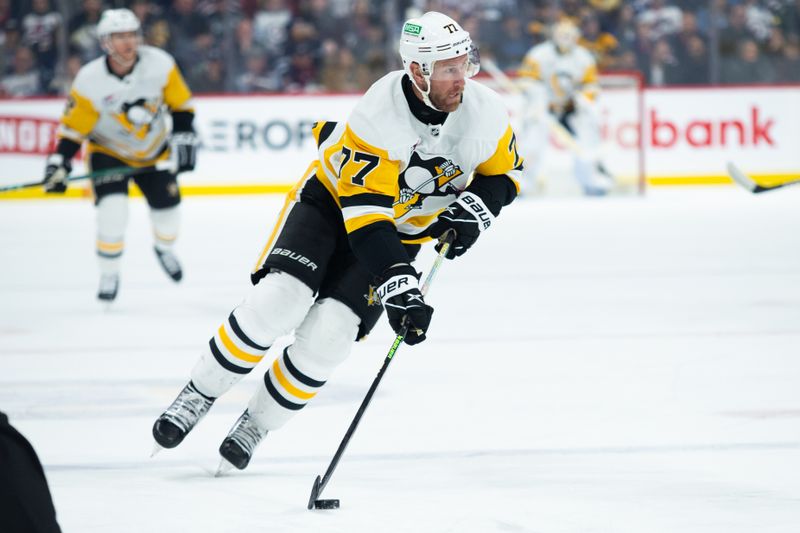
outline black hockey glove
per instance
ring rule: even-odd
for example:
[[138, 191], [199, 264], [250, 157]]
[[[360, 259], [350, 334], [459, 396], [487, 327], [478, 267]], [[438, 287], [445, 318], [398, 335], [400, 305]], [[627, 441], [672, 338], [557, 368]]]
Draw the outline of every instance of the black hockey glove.
[[176, 132], [171, 135], [169, 143], [170, 147], [171, 157], [175, 162], [176, 173], [194, 170], [195, 166], [196, 158], [197, 138], [194, 132], [183, 131], [181, 132]]
[[44, 188], [47, 193], [64, 193], [67, 188], [67, 178], [72, 169], [70, 160], [64, 158], [62, 154], [58, 153], [54, 153], [47, 157], [47, 164], [45, 170], [43, 182]]
[[[459, 196], [457, 200], [451, 204], [438, 216], [438, 220], [431, 226], [430, 235], [440, 237], [449, 230], [455, 231], [455, 238], [445, 257], [449, 260], [464, 254], [474, 243], [482, 232], [491, 226], [494, 216], [486, 206], [479, 196], [465, 190]], [[441, 242], [436, 245], [436, 250], [440, 251], [442, 244]]]
[[381, 278], [383, 283], [378, 287], [377, 293], [386, 311], [389, 322], [395, 333], [399, 334], [406, 323], [409, 327], [404, 339], [407, 344], [412, 345], [425, 341], [425, 334], [430, 324], [433, 308], [425, 303], [418, 286], [419, 275], [413, 267], [407, 264], [402, 264], [387, 269]]

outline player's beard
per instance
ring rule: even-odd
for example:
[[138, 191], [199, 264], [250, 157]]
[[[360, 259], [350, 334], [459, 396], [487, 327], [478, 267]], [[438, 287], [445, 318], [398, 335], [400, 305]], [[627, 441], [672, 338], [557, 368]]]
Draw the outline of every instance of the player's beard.
[[430, 94], [429, 98], [434, 107], [439, 110], [447, 113], [454, 112], [459, 106], [462, 100], [463, 94], [463, 88], [457, 90], [449, 91], [439, 94]]

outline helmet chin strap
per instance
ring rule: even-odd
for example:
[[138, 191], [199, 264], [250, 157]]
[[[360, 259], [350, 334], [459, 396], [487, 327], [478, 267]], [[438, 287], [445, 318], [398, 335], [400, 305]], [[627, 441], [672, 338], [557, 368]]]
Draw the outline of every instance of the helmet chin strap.
[[[431, 85], [430, 78], [430, 74], [421, 74], [424, 78], [427, 86], [426, 90], [421, 89], [417, 84], [415, 80], [413, 75], [410, 76], [412, 83], [417, 90], [421, 93], [424, 104], [429, 107], [436, 111], [443, 112], [443, 111], [434, 106], [429, 97], [430, 89]], [[433, 69], [433, 63], [431, 66], [431, 72]]]

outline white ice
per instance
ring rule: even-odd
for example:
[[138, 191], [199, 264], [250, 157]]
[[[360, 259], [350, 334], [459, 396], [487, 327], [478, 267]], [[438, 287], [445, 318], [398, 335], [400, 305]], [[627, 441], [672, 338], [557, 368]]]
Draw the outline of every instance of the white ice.
[[[267, 436], [248, 470], [214, 479], [218, 445], [262, 376], [262, 367], [220, 400], [182, 446], [150, 459], [152, 422], [180, 390], [203, 345], [249, 287], [248, 275], [284, 199], [274, 196], [185, 199], [182, 235], [177, 250], [185, 268], [185, 281], [175, 286], [159, 269], [153, 254], [145, 204], [133, 199], [119, 298], [106, 313], [95, 299], [94, 211], [85, 201], [0, 202], [0, 407], [40, 453], [64, 533], [287, 532], [444, 532], [797, 533], [800, 520], [800, 189], [787, 189], [757, 196], [732, 188], [654, 190], [644, 197], [594, 199], [522, 199], [510, 207], [464, 258], [443, 265], [427, 299], [436, 309], [427, 343], [401, 347], [323, 497], [341, 499], [339, 511], [307, 511], [306, 505], [314, 477], [323, 473], [394, 339], [384, 320], [339, 369], [316, 400], [284, 428]], [[426, 249], [417, 266], [426, 271], [434, 256]]]

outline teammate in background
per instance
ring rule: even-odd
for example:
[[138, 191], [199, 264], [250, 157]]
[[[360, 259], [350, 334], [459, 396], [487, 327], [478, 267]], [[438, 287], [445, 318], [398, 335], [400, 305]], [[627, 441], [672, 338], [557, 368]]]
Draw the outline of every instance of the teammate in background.
[[[123, 167], [136, 168], [160, 166], [172, 167], [167, 170], [144, 171], [131, 176], [123, 172], [95, 178], [92, 183], [97, 211], [97, 251], [101, 276], [98, 298], [111, 303], [118, 292], [120, 264], [128, 215], [127, 199], [129, 180], [133, 179], [147, 200], [155, 239], [155, 253], [165, 272], [177, 283], [182, 277], [182, 269], [172, 250], [179, 228], [179, 192], [176, 173], [193, 170], [195, 163], [196, 138], [193, 127], [194, 115], [190, 91], [172, 57], [162, 50], [140, 44], [140, 22], [129, 9], [111, 9], [103, 13], [97, 27], [98, 36], [105, 55], [85, 65], [76, 75], [60, 124], [56, 151], [48, 157], [44, 180], [46, 192], [63, 193], [66, 189], [72, 159], [79, 150], [84, 140], [88, 140], [88, 164], [90, 171]], [[171, 113], [172, 131], [168, 123], [167, 113]]]
[[352, 344], [368, 335], [385, 307], [391, 327], [398, 333], [405, 319], [412, 326], [404, 341], [412, 345], [425, 340], [433, 309], [425, 302], [418, 286], [419, 274], [411, 264], [422, 244], [454, 229], [456, 236], [448, 257], [462, 256], [517, 194], [522, 165], [507, 112], [498, 94], [470, 79], [480, 68], [470, 37], [452, 18], [430, 11], [404, 23], [400, 47], [404, 70], [391, 72], [372, 85], [353, 110], [346, 124], [326, 122], [314, 126], [319, 155], [292, 191], [250, 278], [255, 286], [216, 331], [192, 371], [190, 381], [152, 427], [157, 444], [168, 449], [177, 446], [219, 398], [256, 367], [277, 337], [295, 330], [295, 341], [274, 360], [249, 404], [220, 446], [221, 472], [232, 466], [246, 468], [255, 448], [268, 432], [277, 430], [313, 398], [350, 351]]
[[550, 132], [554, 128], [567, 138], [574, 156], [574, 174], [586, 195], [605, 195], [615, 183], [598, 158], [601, 139], [599, 115], [595, 103], [599, 91], [597, 67], [594, 59], [588, 51], [577, 44], [580, 36], [578, 29], [571, 21], [564, 19], [553, 26], [550, 40], [533, 47], [524, 58], [519, 73], [523, 85], [527, 109], [523, 116], [525, 122], [522, 135], [526, 146], [526, 183], [535, 182]]

